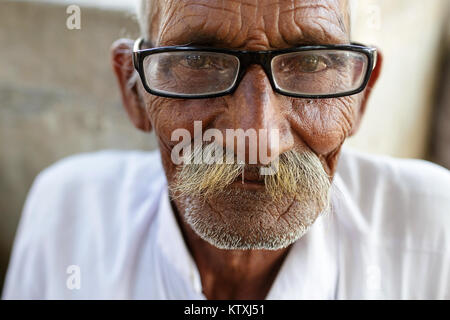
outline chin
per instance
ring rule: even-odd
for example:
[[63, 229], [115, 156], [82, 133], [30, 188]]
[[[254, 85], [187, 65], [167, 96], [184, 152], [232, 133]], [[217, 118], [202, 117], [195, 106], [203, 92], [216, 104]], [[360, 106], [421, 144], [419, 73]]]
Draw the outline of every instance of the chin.
[[184, 213], [184, 219], [198, 236], [217, 248], [231, 250], [277, 250], [287, 247], [302, 237], [320, 214], [328, 208], [328, 203], [314, 199], [299, 199], [294, 196], [286, 196], [279, 200], [272, 199], [263, 189], [251, 185], [242, 187], [231, 186], [224, 192], [207, 199], [189, 196], [176, 200]]

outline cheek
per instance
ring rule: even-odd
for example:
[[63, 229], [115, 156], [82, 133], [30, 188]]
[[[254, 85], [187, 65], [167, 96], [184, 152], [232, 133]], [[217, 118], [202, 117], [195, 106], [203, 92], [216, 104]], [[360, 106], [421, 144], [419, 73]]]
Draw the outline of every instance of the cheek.
[[293, 103], [293, 107], [291, 119], [292, 126], [303, 141], [317, 154], [325, 156], [333, 152], [340, 147], [344, 140], [348, 137], [351, 130], [356, 121], [358, 110], [356, 101], [354, 97], [346, 97], [337, 99], [328, 99], [314, 100], [310, 103], [302, 99], [301, 102]]
[[203, 131], [207, 128], [211, 126], [218, 114], [222, 113], [225, 106], [221, 98], [213, 99], [192, 100], [174, 99], [170, 99], [151, 96], [146, 102], [146, 108], [148, 116], [152, 124], [153, 129], [158, 139], [163, 164], [168, 180], [172, 180], [176, 167], [171, 158], [172, 150], [181, 140], [178, 138], [172, 141], [172, 133], [178, 129], [183, 129], [188, 131], [192, 140], [194, 139], [194, 121], [201, 121]]
[[203, 129], [209, 126], [212, 119], [222, 110], [220, 101], [212, 101], [212, 99], [192, 100], [174, 99], [170, 99], [158, 97], [151, 97], [146, 104], [147, 112], [155, 132], [159, 139], [166, 144], [174, 146], [177, 142], [171, 142], [171, 133], [177, 129], [184, 129], [188, 130], [193, 138], [195, 121], [201, 121]]
[[147, 112], [156, 135], [161, 140], [166, 144], [170, 145], [171, 136], [173, 131], [177, 129], [187, 129], [189, 123], [193, 123], [195, 120], [194, 114], [191, 113], [189, 108], [185, 108], [183, 104], [183, 100], [160, 98], [162, 97], [151, 98], [150, 103], [147, 103]]
[[158, 140], [162, 163], [165, 170], [166, 176], [169, 182], [172, 181], [175, 173], [176, 167], [171, 158], [171, 154], [173, 147], [180, 141], [172, 141], [172, 133], [177, 129], [187, 129], [191, 134], [192, 139], [193, 137], [193, 130], [192, 130], [194, 121], [199, 120], [194, 112], [195, 106], [188, 107], [185, 101], [181, 99], [170, 99], [152, 96], [148, 96], [146, 103], [147, 114], [151, 122], [153, 129]]

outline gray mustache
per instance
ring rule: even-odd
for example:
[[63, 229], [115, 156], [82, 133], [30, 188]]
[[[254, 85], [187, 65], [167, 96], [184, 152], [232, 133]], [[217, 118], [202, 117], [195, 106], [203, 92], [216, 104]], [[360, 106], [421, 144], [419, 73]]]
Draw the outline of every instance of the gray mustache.
[[279, 155], [276, 173], [269, 175], [261, 175], [261, 166], [251, 165], [240, 163], [226, 163], [224, 154], [222, 163], [193, 163], [194, 157], [208, 148], [215, 147], [208, 144], [196, 148], [190, 153], [188, 161], [179, 167], [176, 174], [175, 181], [170, 187], [173, 197], [197, 197], [206, 199], [226, 193], [227, 187], [239, 178], [247, 177], [251, 180], [264, 181], [265, 191], [275, 200], [279, 199], [284, 196], [294, 196], [299, 200], [307, 200], [313, 198], [320, 201], [328, 201], [328, 191], [330, 187], [330, 179], [318, 157], [312, 152], [308, 150], [300, 152], [291, 150]]

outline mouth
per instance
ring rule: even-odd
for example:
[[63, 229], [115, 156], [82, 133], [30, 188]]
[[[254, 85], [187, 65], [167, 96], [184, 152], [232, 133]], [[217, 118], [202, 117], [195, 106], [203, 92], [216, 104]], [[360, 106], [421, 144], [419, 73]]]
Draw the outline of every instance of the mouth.
[[232, 184], [232, 186], [239, 187], [247, 189], [260, 189], [265, 187], [265, 185], [264, 176], [260, 175], [260, 168], [258, 167], [246, 167], [242, 173], [238, 176]]

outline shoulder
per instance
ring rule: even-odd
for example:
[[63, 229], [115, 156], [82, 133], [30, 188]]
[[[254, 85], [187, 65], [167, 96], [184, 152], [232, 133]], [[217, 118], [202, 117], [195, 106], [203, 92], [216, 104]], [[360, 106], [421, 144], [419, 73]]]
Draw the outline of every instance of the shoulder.
[[125, 178], [130, 178], [134, 175], [144, 175], [148, 178], [159, 178], [162, 172], [159, 155], [159, 152], [124, 151], [106, 150], [97, 152], [74, 155], [60, 160], [42, 171], [37, 177], [34, 184], [41, 188], [59, 186], [70, 186], [89, 183], [96, 185], [102, 184], [108, 186], [115, 180], [121, 181]]
[[[158, 152], [122, 151], [103, 151], [72, 156], [61, 160], [41, 172], [37, 177], [30, 190], [23, 210], [12, 253], [4, 295], [8, 298], [73, 298], [72, 294], [82, 294], [82, 298], [92, 295], [102, 296], [103, 292], [99, 293], [98, 278], [106, 274], [115, 275], [107, 271], [112, 265], [122, 269], [136, 253], [156, 215], [162, 191], [166, 185], [164, 173]], [[66, 278], [66, 268], [72, 265], [80, 266], [82, 270], [89, 270], [83, 292], [70, 291], [65, 288]], [[109, 279], [111, 283], [121, 283], [116, 279]], [[39, 279], [30, 279], [39, 274]], [[129, 273], [123, 273], [121, 277], [126, 277]], [[28, 289], [33, 282], [33, 290]]]
[[101, 151], [99, 152], [75, 155], [61, 160], [41, 172], [35, 180], [27, 198], [23, 214], [23, 219], [33, 220], [39, 225], [43, 224], [43, 229], [53, 228], [53, 235], [57, 235], [61, 225], [71, 224], [71, 229], [79, 231], [88, 230], [97, 223], [103, 223], [110, 226], [120, 224], [122, 219], [131, 218], [131, 212], [138, 210], [140, 206], [156, 202], [165, 183], [165, 178], [160, 159], [159, 152], [121, 151]]
[[[418, 243], [422, 237], [424, 247], [435, 248], [439, 247], [443, 249], [450, 250], [450, 188], [450, 174], [449, 170], [424, 160], [400, 159], [384, 156], [365, 154], [349, 149], [345, 149], [341, 157], [337, 172], [342, 181], [347, 193], [359, 210], [363, 218], [372, 229], [376, 229], [386, 235], [408, 235], [411, 231]], [[439, 239], [447, 241], [439, 244]]]
[[[345, 245], [342, 250], [355, 267], [350, 269], [348, 279], [367, 279], [373, 267], [380, 275], [379, 291], [366, 291], [367, 297], [402, 299], [448, 299], [450, 284], [450, 214], [450, 174], [448, 170], [424, 160], [397, 159], [385, 156], [371, 155], [345, 149], [341, 157], [337, 172], [335, 176], [336, 202], [335, 212], [342, 230], [341, 236]], [[354, 297], [361, 290], [361, 286], [348, 282], [347, 294]]]
[[338, 168], [338, 172], [349, 188], [356, 192], [372, 191], [378, 187], [401, 194], [411, 196], [419, 196], [439, 198], [443, 200], [450, 200], [450, 171], [442, 167], [427, 161], [414, 159], [400, 159], [387, 156], [375, 155], [362, 153], [351, 149], [345, 149], [341, 157]]
[[160, 159], [159, 152], [121, 151], [108, 150], [71, 156], [59, 161], [42, 171], [36, 178], [29, 192], [25, 206], [23, 215], [28, 215], [37, 219], [45, 219], [49, 221], [68, 221], [75, 219], [74, 223], [85, 222], [82, 217], [88, 215], [90, 219], [107, 214], [108, 223], [114, 222], [115, 213], [123, 212], [128, 202], [136, 203], [140, 200], [147, 199], [156, 199], [162, 187], [165, 183], [165, 178]]

